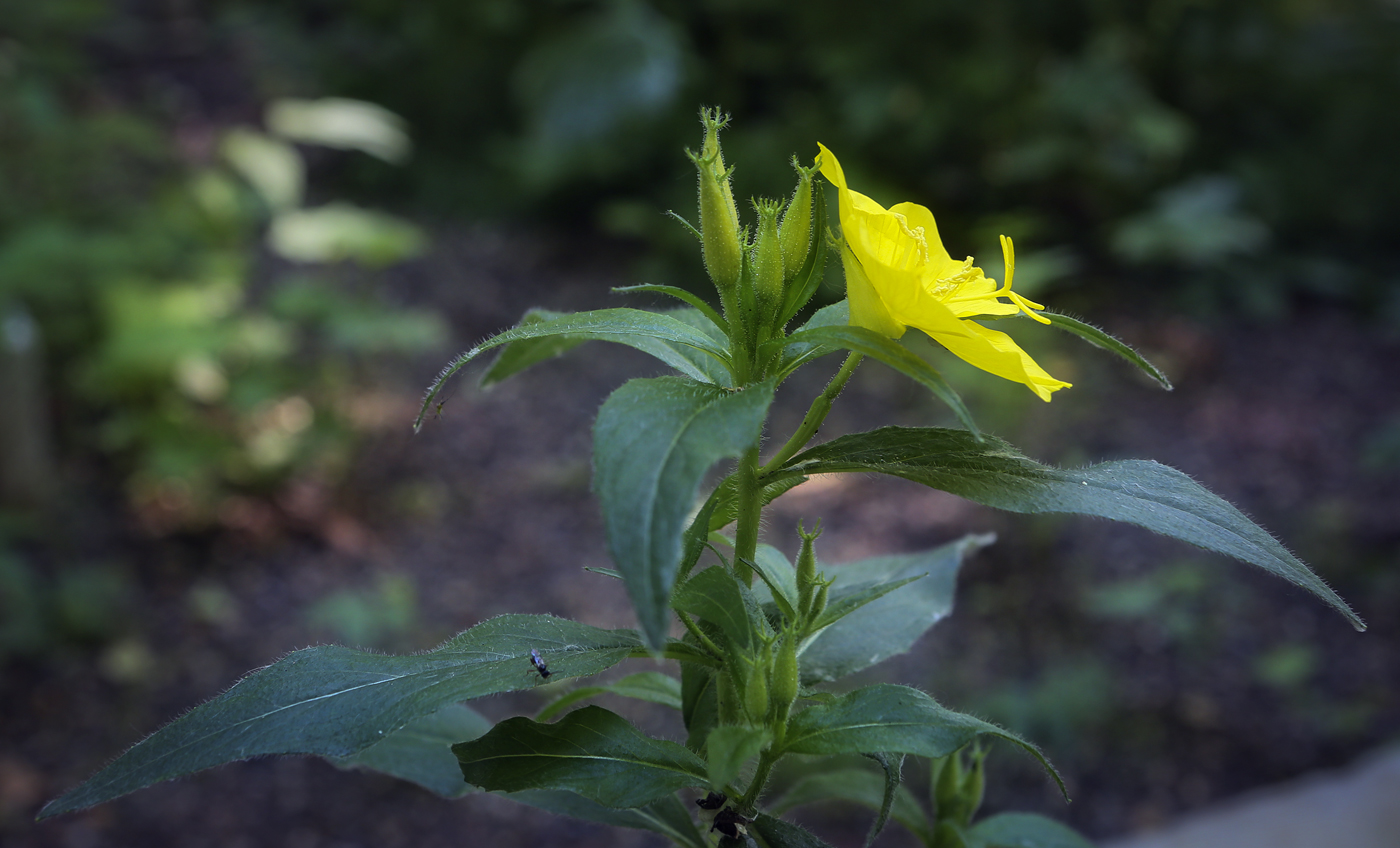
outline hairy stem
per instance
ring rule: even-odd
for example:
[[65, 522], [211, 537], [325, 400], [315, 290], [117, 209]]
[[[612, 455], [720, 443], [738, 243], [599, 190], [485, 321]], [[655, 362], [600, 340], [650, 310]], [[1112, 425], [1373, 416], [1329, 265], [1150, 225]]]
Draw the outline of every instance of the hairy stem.
[[757, 445], [744, 452], [736, 471], [737, 499], [737, 522], [735, 542], [734, 567], [735, 575], [747, 585], [752, 585], [753, 575], [751, 567], [747, 564], [755, 559], [762, 505], [760, 487], [758, 483], [758, 461], [759, 449]]
[[779, 758], [771, 748], [761, 752], [755, 773], [747, 791], [737, 805], [742, 810], [753, 810], [766, 784], [768, 778], [773, 767]]
[[863, 358], [863, 354], [852, 352], [848, 356], [840, 369], [823, 391], [813, 402], [800, 425], [790, 438], [779, 450], [758, 472], [757, 476], [761, 478], [779, 468], [801, 450], [817, 432], [830, 410], [834, 402]]

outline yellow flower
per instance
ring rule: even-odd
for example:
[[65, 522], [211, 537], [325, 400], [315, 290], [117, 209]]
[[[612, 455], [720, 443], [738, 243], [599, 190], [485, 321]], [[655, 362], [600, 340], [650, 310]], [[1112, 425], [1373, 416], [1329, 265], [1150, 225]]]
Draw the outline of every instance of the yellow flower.
[[1006, 267], [1006, 284], [999, 287], [968, 259], [954, 261], [941, 243], [933, 215], [926, 207], [902, 202], [887, 210], [871, 199], [848, 188], [840, 163], [823, 144], [817, 161], [823, 176], [839, 190], [839, 214], [843, 236], [842, 257], [845, 271], [851, 323], [897, 339], [911, 326], [921, 330], [966, 362], [1005, 379], [1025, 384], [1043, 400], [1049, 401], [1052, 392], [1071, 385], [1050, 376], [1005, 333], [988, 329], [970, 319], [980, 316], [1002, 316], [1022, 312], [1042, 323], [1050, 322], [1033, 311], [1045, 308], [1011, 291], [1014, 268], [1014, 249], [1010, 238], [1001, 238]]

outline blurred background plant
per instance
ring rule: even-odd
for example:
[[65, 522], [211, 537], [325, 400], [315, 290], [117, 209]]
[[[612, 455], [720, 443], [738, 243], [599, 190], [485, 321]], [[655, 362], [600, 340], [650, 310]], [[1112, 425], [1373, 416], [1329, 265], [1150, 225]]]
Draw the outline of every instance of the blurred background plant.
[[238, 504], [237, 495], [266, 496], [298, 474], [335, 480], [345, 465], [354, 427], [346, 413], [359, 358], [434, 348], [445, 340], [445, 324], [432, 312], [394, 308], [373, 297], [375, 271], [420, 253], [426, 243], [420, 229], [398, 218], [337, 201], [306, 208], [306, 164], [295, 143], [360, 150], [395, 164], [406, 160], [410, 147], [400, 119], [378, 106], [349, 100], [275, 100], [267, 106], [266, 129], [213, 126], [188, 137], [119, 96], [90, 53], [94, 27], [113, 26], [113, 10], [102, 3], [57, 3], [11, 9], [0, 103], [0, 293], [11, 351], [5, 392], [18, 417], [48, 420], [48, 409], [58, 408], [56, 432], [36, 423], [29, 438], [8, 441], [6, 468], [24, 467], [33, 484], [13, 483], [18, 501], [26, 490], [50, 490], [55, 466], [40, 459], [56, 440], [58, 451], [94, 450], [115, 460], [128, 497], [147, 529], [155, 533], [205, 528]]

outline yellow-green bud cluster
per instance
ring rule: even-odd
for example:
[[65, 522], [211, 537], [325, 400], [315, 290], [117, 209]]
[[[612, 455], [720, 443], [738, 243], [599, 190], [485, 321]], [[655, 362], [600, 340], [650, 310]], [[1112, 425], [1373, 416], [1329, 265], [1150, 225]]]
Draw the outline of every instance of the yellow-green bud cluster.
[[931, 765], [931, 782], [937, 820], [963, 827], [969, 825], [982, 803], [985, 787], [984, 761], [987, 751], [979, 747], [970, 753], [970, 764], [964, 762], [964, 753], [960, 751], [935, 761]]
[[715, 109], [701, 110], [704, 135], [700, 153], [687, 152], [699, 173], [699, 230], [705, 267], [718, 291], [734, 347], [752, 355], [765, 341], [782, 332], [783, 317], [794, 310], [788, 302], [789, 289], [805, 266], [813, 241], [813, 176], [817, 170], [793, 163], [798, 173], [798, 183], [789, 201], [754, 200], [759, 219], [750, 242], [749, 231], [741, 225], [731, 185], [733, 169], [726, 167], [718, 133], [728, 125], [728, 118]]
[[799, 594], [799, 618], [805, 627], [810, 625], [826, 607], [830, 582], [817, 572], [814, 545], [822, 531], [819, 520], [812, 532], [807, 532], [799, 522], [798, 530], [802, 543], [796, 566], [796, 578]]

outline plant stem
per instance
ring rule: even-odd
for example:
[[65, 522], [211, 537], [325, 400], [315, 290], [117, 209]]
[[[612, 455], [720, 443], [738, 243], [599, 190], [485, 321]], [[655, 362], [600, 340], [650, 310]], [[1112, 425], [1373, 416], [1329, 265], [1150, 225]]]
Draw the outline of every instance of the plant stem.
[[747, 791], [737, 805], [742, 810], [753, 810], [764, 787], [771, 771], [779, 758], [770, 748], [761, 752], [755, 773]]
[[717, 659], [722, 659], [724, 655], [722, 651], [700, 630], [693, 620], [685, 613], [678, 610], [676, 612], [679, 618], [689, 632], [696, 638], [699, 643]]
[[815, 399], [798, 428], [790, 438], [768, 462], [758, 471], [757, 476], [761, 478], [779, 468], [801, 450], [817, 432], [830, 410], [836, 398], [840, 393], [863, 357], [861, 353], [851, 352], [840, 369], [820, 395]]
[[752, 585], [753, 575], [751, 567], [745, 563], [755, 560], [762, 505], [760, 488], [758, 482], [758, 465], [759, 447], [755, 445], [743, 454], [736, 469], [737, 511], [734, 563], [734, 574], [747, 585]]

